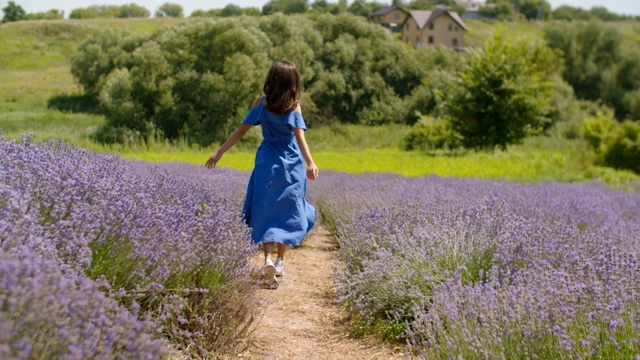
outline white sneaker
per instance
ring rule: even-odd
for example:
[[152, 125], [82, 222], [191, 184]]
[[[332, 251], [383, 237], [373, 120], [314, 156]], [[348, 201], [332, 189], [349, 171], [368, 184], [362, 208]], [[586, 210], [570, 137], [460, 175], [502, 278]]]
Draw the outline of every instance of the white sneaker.
[[280, 277], [284, 276], [284, 260], [278, 257], [274, 265], [275, 269], [275, 275], [276, 277]]
[[263, 278], [265, 282], [265, 286], [269, 288], [274, 289], [278, 287], [278, 281], [275, 276], [276, 272], [276, 268], [275, 268], [274, 264], [270, 258], [266, 258], [268, 259], [265, 259], [265, 265], [263, 271]]

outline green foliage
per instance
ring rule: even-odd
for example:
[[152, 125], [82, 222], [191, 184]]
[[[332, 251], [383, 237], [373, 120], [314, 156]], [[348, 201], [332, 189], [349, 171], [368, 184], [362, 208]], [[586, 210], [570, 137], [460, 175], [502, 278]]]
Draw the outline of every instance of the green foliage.
[[155, 17], [171, 17], [180, 18], [184, 17], [183, 9], [182, 5], [170, 3], [167, 2], [160, 6], [155, 13]]
[[72, 62], [72, 68], [87, 93], [99, 91], [100, 104], [107, 118], [107, 125], [99, 132], [98, 137], [105, 142], [126, 138], [131, 135], [145, 137], [163, 135], [170, 139], [186, 139], [190, 142], [204, 144], [222, 140], [230, 130], [231, 123], [239, 122], [239, 118], [244, 115], [249, 102], [259, 91], [263, 76], [269, 64], [265, 53], [267, 40], [257, 31], [246, 31], [238, 22], [224, 22], [189, 25], [157, 32], [152, 36], [134, 43], [122, 34], [100, 33], [82, 45], [88, 50], [79, 52]]
[[25, 19], [26, 13], [24, 9], [19, 5], [18, 5], [13, 1], [9, 1], [7, 6], [2, 9], [4, 16], [2, 21], [3, 23], [23, 20]]
[[630, 170], [640, 175], [640, 122], [624, 121], [621, 125], [616, 121], [611, 113], [598, 112], [596, 117], [585, 119], [583, 126], [583, 136], [600, 156], [599, 160], [604, 165], [623, 170]]
[[424, 151], [445, 149], [446, 150], [452, 150], [460, 147], [461, 143], [462, 137], [451, 128], [451, 125], [446, 118], [435, 118], [431, 116], [427, 116], [419, 115], [420, 120], [414, 124], [410, 131], [406, 135], [403, 139], [403, 150], [420, 150]]
[[233, 4], [227, 4], [222, 10], [220, 14], [220, 16], [226, 17], [231, 16], [238, 16], [243, 14], [243, 11], [241, 7], [237, 5]]
[[614, 108], [617, 119], [622, 119], [632, 116], [640, 116], [637, 105], [640, 101], [637, 91], [640, 87], [640, 51], [625, 49], [623, 33], [615, 27], [606, 24], [595, 22], [573, 24], [557, 23], [545, 28], [545, 37], [550, 47], [562, 52], [566, 64], [563, 75], [564, 79], [574, 88], [575, 93], [578, 98], [595, 101], [602, 100], [607, 105]]
[[618, 169], [628, 169], [640, 175], [640, 122], [624, 121], [619, 127], [608, 144], [606, 153], [604, 155], [604, 161], [606, 165]]
[[[248, 106], [261, 92], [262, 83], [269, 63], [276, 59], [286, 58], [297, 63], [303, 78], [303, 109], [308, 125], [313, 126], [335, 122], [373, 124], [413, 123], [416, 116], [408, 111], [430, 112], [421, 105], [427, 102], [412, 98], [413, 90], [421, 86], [427, 92], [429, 85], [423, 83], [429, 69], [423, 65], [427, 62], [434, 67], [451, 67], [461, 63], [460, 56], [441, 47], [432, 51], [415, 49], [394, 39], [385, 29], [360, 17], [345, 13], [340, 15], [288, 16], [277, 14], [256, 19], [238, 17], [218, 19], [210, 23], [194, 23], [163, 29], [147, 37], [136, 37], [116, 32], [99, 32], [84, 42], [72, 58], [72, 73], [88, 95], [99, 97], [108, 120], [107, 126], [117, 129], [127, 128], [145, 137], [148, 130], [174, 140], [181, 139], [204, 145], [224, 139], [233, 125], [240, 121]], [[120, 72], [107, 89], [105, 80], [119, 69], [128, 69], [128, 76]], [[102, 130], [103, 134], [112, 134], [105, 138], [120, 138], [123, 132]], [[446, 76], [440, 76], [441, 88], [445, 88]]]
[[122, 31], [106, 30], [108, 31], [98, 32], [83, 42], [79, 47], [77, 52], [72, 55], [71, 60], [71, 72], [74, 77], [83, 88], [86, 94], [92, 96], [97, 96], [100, 92], [106, 77], [111, 71], [131, 64], [132, 54], [135, 48], [142, 42], [142, 38], [131, 36]]
[[82, 8], [72, 9], [70, 15], [70, 19], [80, 19], [103, 18], [114, 18], [118, 17], [119, 7], [112, 5], [104, 5], [100, 6], [96, 5], [93, 5], [86, 8]]
[[56, 20], [63, 19], [64, 17], [64, 12], [60, 10], [54, 9], [50, 10], [46, 12], [32, 13], [27, 14], [24, 18], [26, 20]]
[[[341, 13], [348, 12], [347, 4], [345, 0], [340, 0], [336, 3], [331, 3], [326, 0], [316, 0], [311, 4], [311, 8], [312, 8], [314, 12], [323, 13], [328, 13], [336, 15]], [[355, 5], [354, 9], [358, 9], [363, 10], [359, 5]]]
[[[384, 5], [376, 1], [368, 2], [365, 0], [355, 0], [351, 2], [348, 8], [348, 12], [355, 15], [367, 17], [371, 14], [380, 9], [384, 7]], [[313, 8], [313, 3], [312, 6]]]
[[512, 19], [514, 14], [513, 9], [513, 4], [509, 1], [503, 0], [498, 1], [487, 1], [487, 3], [493, 3], [493, 6], [486, 6], [480, 7], [479, 12], [483, 17], [491, 19], [509, 20]]
[[309, 8], [309, 4], [308, 0], [271, 0], [265, 4], [262, 9], [262, 13], [265, 15], [273, 14], [279, 12], [286, 14], [305, 13]]
[[132, 3], [130, 4], [120, 6], [116, 17], [121, 18], [128, 18], [145, 17], [145, 18], [150, 16], [150, 12], [145, 8]]
[[604, 21], [616, 21], [623, 20], [627, 17], [610, 12], [606, 7], [602, 6], [593, 6], [589, 11], [590, 14], [594, 17]]
[[486, 43], [484, 50], [475, 50], [470, 53], [465, 67], [460, 73], [456, 86], [452, 88], [451, 98], [447, 104], [447, 110], [450, 115], [453, 129], [463, 136], [463, 146], [478, 149], [492, 149], [496, 146], [504, 149], [510, 144], [518, 143], [529, 134], [541, 131], [550, 123], [551, 119], [547, 117], [553, 86], [550, 80], [556, 61], [554, 54], [547, 48], [526, 38], [506, 40], [499, 30], [494, 38]]
[[551, 16], [551, 5], [547, 1], [543, 0], [527, 0], [520, 2], [520, 12], [526, 19], [531, 20], [548, 20]]
[[606, 145], [609, 141], [609, 139], [618, 125], [610, 112], [598, 111], [595, 117], [591, 117], [584, 120], [583, 125], [583, 136], [592, 147], [598, 152], [606, 152]]
[[586, 10], [578, 7], [574, 7], [567, 5], [562, 5], [553, 10], [552, 15], [554, 19], [563, 20], [591, 20], [593, 15]]
[[103, 6], [94, 5], [84, 8], [77, 8], [72, 10], [69, 16], [70, 19], [82, 19], [105, 18], [130, 18], [143, 17], [145, 18], [150, 16], [150, 12], [145, 8], [133, 3], [121, 6], [111, 5], [101, 5]]

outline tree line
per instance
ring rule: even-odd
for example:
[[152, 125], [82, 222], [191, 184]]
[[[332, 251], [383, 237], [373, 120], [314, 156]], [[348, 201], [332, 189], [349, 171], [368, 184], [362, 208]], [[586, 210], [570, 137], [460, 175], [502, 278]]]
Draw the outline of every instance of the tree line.
[[71, 60], [72, 73], [87, 95], [96, 99], [108, 121], [95, 136], [100, 142], [124, 142], [156, 136], [205, 146], [223, 140], [241, 120], [253, 99], [260, 95], [264, 76], [272, 60], [286, 58], [298, 63], [303, 79], [303, 112], [309, 126], [343, 123], [373, 125], [395, 123], [413, 125], [413, 132], [407, 136], [406, 148], [464, 148], [490, 149], [520, 142], [527, 136], [548, 132], [556, 124], [578, 116], [575, 109], [590, 104], [590, 108], [611, 112], [619, 119], [640, 119], [640, 75], [640, 55], [638, 50], [627, 47], [618, 29], [603, 23], [585, 22], [564, 27], [556, 23], [546, 28], [544, 41], [526, 37], [509, 37], [499, 32], [480, 49], [471, 49], [465, 54], [444, 48], [416, 49], [398, 40], [382, 27], [351, 13], [288, 15], [280, 14], [262, 17], [217, 18], [212, 21], [193, 21], [161, 29], [150, 35], [134, 35], [114, 30], [98, 32], [81, 44]]
[[[519, 141], [532, 131], [542, 131], [562, 117], [564, 104], [554, 101], [555, 83], [561, 82], [557, 57], [545, 44], [525, 39], [513, 44], [502, 36], [497, 37], [492, 48], [464, 55], [443, 47], [427, 50], [414, 48], [396, 39], [382, 27], [350, 14], [323, 14], [288, 16], [278, 14], [259, 18], [222, 18], [212, 22], [192, 22], [162, 29], [151, 35], [133, 35], [116, 31], [98, 32], [82, 44], [71, 59], [71, 71], [87, 95], [97, 98], [107, 118], [107, 125], [99, 132], [98, 139], [107, 142], [159, 134], [170, 139], [182, 139], [202, 145], [224, 140], [231, 128], [238, 124], [253, 99], [260, 94], [264, 75], [271, 61], [285, 57], [297, 63], [303, 76], [303, 111], [309, 126], [337, 123], [374, 125], [392, 123], [415, 124], [422, 114], [461, 120], [455, 130], [465, 138], [464, 145], [470, 147], [503, 146]], [[463, 130], [469, 126], [486, 127], [485, 121], [502, 121], [506, 126], [489, 126], [498, 132], [480, 135], [476, 130]], [[469, 121], [469, 116], [483, 116]], [[494, 109], [490, 113], [481, 109]]]
[[[463, 16], [466, 9], [454, 0], [414, 0], [410, 1], [392, 0], [390, 4], [377, 1], [354, 0], [349, 3], [345, 0], [340, 0], [336, 3], [325, 0], [270, 0], [260, 9], [256, 7], [243, 7], [230, 3], [222, 8], [216, 8], [208, 10], [194, 10], [189, 16], [194, 17], [223, 17], [247, 15], [252, 16], [271, 15], [279, 12], [285, 14], [299, 14], [311, 12], [336, 14], [347, 13], [367, 17], [374, 12], [390, 5], [395, 5], [408, 10], [435, 10], [437, 5], [446, 5]], [[555, 9], [545, 0], [486, 0], [486, 6], [480, 7], [479, 13], [483, 18], [506, 20], [521, 18], [528, 20], [554, 20], [581, 21], [596, 20], [609, 21], [640, 20], [640, 16], [636, 16], [612, 13], [604, 6], [595, 6], [588, 10], [567, 5], [560, 6]], [[71, 11], [69, 19], [149, 17], [151, 13], [147, 9], [134, 3], [123, 5], [92, 5], [85, 8], [76, 8]], [[3, 8], [4, 14], [3, 22], [24, 20], [47, 19], [63, 19], [65, 14], [55, 8], [42, 13], [26, 13], [22, 7], [11, 0], [7, 7]], [[166, 2], [154, 12], [154, 17], [185, 17], [182, 5]]]
[[[92, 5], [85, 8], [74, 8], [69, 15], [70, 19], [121, 18], [148, 18], [152, 14], [144, 7], [132, 3], [123, 5]], [[4, 14], [2, 22], [7, 22], [27, 20], [55, 20], [64, 18], [64, 11], [56, 9], [51, 9], [47, 12], [27, 13], [22, 7], [13, 1], [9, 1], [7, 6], [1, 9]], [[158, 8], [154, 14], [155, 17], [184, 17], [184, 12], [181, 5], [170, 3], [165, 3]]]

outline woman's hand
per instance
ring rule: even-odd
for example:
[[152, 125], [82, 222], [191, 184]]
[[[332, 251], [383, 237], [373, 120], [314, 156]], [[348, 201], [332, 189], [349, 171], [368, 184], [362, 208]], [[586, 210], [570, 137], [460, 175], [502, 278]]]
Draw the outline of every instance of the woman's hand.
[[223, 155], [219, 155], [217, 152], [211, 156], [207, 161], [206, 164], [207, 168], [212, 169], [210, 168], [215, 168], [216, 164], [218, 163], [222, 156]]
[[319, 174], [319, 170], [317, 166], [313, 162], [309, 164], [307, 168], [307, 178], [311, 180], [317, 180]]

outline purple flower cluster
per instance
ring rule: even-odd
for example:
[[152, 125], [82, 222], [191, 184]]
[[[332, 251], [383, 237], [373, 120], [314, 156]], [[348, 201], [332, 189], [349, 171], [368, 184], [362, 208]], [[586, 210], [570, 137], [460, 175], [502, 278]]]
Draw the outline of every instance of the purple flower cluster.
[[607, 358], [634, 359], [640, 356], [640, 193], [611, 190], [597, 184], [522, 184], [436, 177], [408, 178], [387, 174], [348, 175], [344, 174], [325, 174], [322, 181], [310, 189], [318, 207], [336, 234], [341, 246], [342, 264], [338, 266], [335, 277], [339, 297], [362, 325], [405, 340], [421, 358]]
[[0, 238], [0, 358], [164, 358], [169, 352], [169, 345], [156, 337], [161, 328], [148, 317], [164, 307], [163, 299], [182, 294], [185, 290], [205, 288], [215, 290], [249, 275], [249, 259], [254, 250], [250, 243], [248, 229], [240, 222], [241, 203], [248, 174], [230, 170], [207, 171], [204, 167], [182, 164], [154, 165], [142, 162], [126, 162], [114, 156], [93, 153], [61, 142], [33, 144], [28, 137], [19, 143], [0, 138]]

